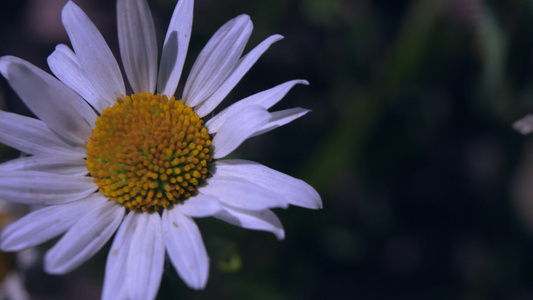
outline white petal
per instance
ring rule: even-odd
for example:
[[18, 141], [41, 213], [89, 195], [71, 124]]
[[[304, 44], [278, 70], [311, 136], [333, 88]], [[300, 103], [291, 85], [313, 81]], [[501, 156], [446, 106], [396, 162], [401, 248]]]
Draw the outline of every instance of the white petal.
[[55, 51], [47, 58], [48, 65], [55, 76], [85, 99], [89, 104], [99, 112], [102, 112], [109, 104], [108, 99], [104, 99], [95, 89], [92, 84], [86, 76], [82, 68], [79, 63], [78, 59], [72, 50], [66, 45], [61, 44], [56, 46]]
[[268, 123], [264, 125], [262, 129], [254, 133], [254, 136], [260, 135], [267, 132], [291, 122], [296, 119], [308, 113], [311, 110], [300, 108], [285, 109], [287, 110], [278, 111], [270, 113], [271, 117]]
[[255, 133], [263, 128], [269, 121], [271, 117], [264, 107], [253, 105], [244, 108], [234, 114], [223, 123], [213, 139], [214, 153], [213, 157], [216, 159], [224, 157], [234, 150], [243, 142], [248, 138], [255, 135]]
[[212, 196], [199, 194], [190, 198], [182, 204], [178, 205], [181, 212], [187, 216], [192, 217], [205, 217], [212, 216], [222, 209], [222, 206], [219, 198]]
[[180, 276], [188, 286], [194, 289], [203, 289], [207, 282], [209, 271], [209, 260], [202, 238], [200, 231], [194, 221], [180, 212], [180, 207], [175, 207], [172, 209], [166, 209], [163, 213], [163, 236], [166, 248], [171, 261]]
[[47, 241], [65, 232], [77, 221], [84, 215], [94, 202], [92, 196], [88, 198], [65, 204], [49, 206], [32, 212], [8, 226], [3, 230], [1, 238], [1, 247], [2, 251], [18, 251], [26, 248], [35, 246]]
[[215, 109], [244, 76], [266, 50], [274, 43], [282, 39], [282, 35], [273, 35], [268, 38], [243, 57], [236, 68], [231, 74], [213, 94], [196, 108], [196, 113], [201, 117], [205, 116]]
[[0, 171], [4, 172], [7, 171], [35, 171], [65, 175], [70, 175], [79, 176], [86, 175], [88, 172], [86, 163], [84, 159], [79, 157], [66, 155], [62, 156], [54, 155], [40, 155], [36, 156], [27, 156], [11, 160], [4, 163], [0, 164]]
[[46, 272], [53, 274], [64, 274], [76, 268], [89, 259], [106, 243], [116, 230], [124, 217], [125, 209], [114, 201], [110, 201], [102, 195], [98, 199], [94, 199], [92, 207], [86, 213], [46, 254], [44, 264]]
[[181, 75], [188, 48], [192, 27], [194, 1], [190, 0], [180, 0], [176, 6], [172, 16], [163, 46], [161, 59], [158, 78], [157, 89], [159, 93], [170, 97], [174, 95]]
[[64, 7], [62, 13], [62, 20], [77, 57], [86, 77], [90, 80], [93, 86], [109, 104], [113, 103], [116, 99], [125, 95], [125, 91], [124, 82], [118, 65], [112, 53], [101, 34], [96, 27], [84, 12], [75, 4], [70, 0]]
[[155, 299], [161, 281], [164, 263], [165, 251], [162, 235], [161, 219], [158, 213], [136, 213], [137, 225], [133, 235], [127, 261], [128, 267], [126, 279], [126, 288], [131, 299]]
[[217, 173], [213, 177], [208, 179], [207, 184], [203, 187], [199, 188], [199, 192], [202, 194], [216, 196], [225, 204], [235, 207], [250, 210], [263, 210], [268, 208], [279, 207], [287, 208], [288, 204], [287, 200], [282, 196], [245, 179], [234, 176], [222, 176]]
[[5, 56], [0, 58], [0, 71], [14, 90], [33, 113], [40, 119], [46, 123], [48, 127], [68, 140], [79, 145], [83, 145], [91, 135], [92, 129], [97, 117], [96, 113], [92, 109], [80, 96], [57, 79], [51, 75], [22, 59], [10, 56]]
[[216, 133], [224, 122], [236, 112], [247, 106], [254, 105], [259, 105], [267, 109], [271, 107], [282, 99], [295, 84], [303, 84], [308, 85], [308, 82], [304, 80], [293, 80], [284, 83], [265, 91], [252, 95], [235, 103], [223, 110], [205, 123], [208, 129], [210, 134]]
[[0, 296], [2, 299], [21, 300], [30, 300], [31, 298], [26, 288], [21, 274], [15, 270], [11, 270], [6, 274], [4, 276], [2, 284], [0, 286], [1, 291], [0, 292]]
[[117, 5], [118, 35], [121, 55], [126, 75], [134, 92], [138, 94], [142, 92], [153, 93], [155, 89], [157, 74], [157, 49], [155, 29], [149, 7], [146, 0], [118, 0]]
[[513, 128], [518, 131], [522, 134], [528, 134], [532, 132], [533, 132], [533, 115], [529, 114], [523, 118], [513, 123]]
[[232, 160], [221, 160], [216, 162], [216, 176], [231, 176], [243, 178], [284, 197], [290, 204], [313, 209], [317, 209], [322, 208], [322, 203], [320, 195], [309, 185], [303, 181], [272, 169], [255, 162], [244, 160], [230, 159]]
[[214, 217], [234, 225], [249, 229], [256, 230], [267, 231], [271, 232], [280, 240], [284, 239], [285, 233], [282, 225], [278, 217], [270, 210], [250, 211], [229, 207], [225, 207], [223, 211], [218, 214]]
[[129, 212], [124, 219], [118, 230], [108, 254], [106, 265], [104, 282], [102, 294], [102, 299], [106, 300], [125, 299], [127, 298], [126, 284], [125, 278], [132, 273], [128, 273], [128, 255], [130, 248], [131, 250], [133, 236], [138, 224], [136, 218], [133, 218], [138, 214]]
[[229, 21], [218, 30], [200, 53], [191, 70], [184, 89], [183, 98], [188, 105], [193, 107], [207, 99], [228, 77], [236, 68], [245, 46], [251, 34], [253, 26], [250, 18], [246, 15], [241, 15]]
[[84, 157], [86, 150], [85, 146], [81, 146], [75, 147], [67, 144], [48, 128], [45, 123], [40, 120], [11, 113], [0, 110], [0, 142], [4, 144], [17, 149], [25, 153], [37, 155], [41, 154], [52, 155], [62, 155]]
[[34, 171], [11, 171], [3, 172], [0, 172], [0, 199], [16, 203], [33, 204], [40, 204], [45, 205], [66, 203], [78, 200], [86, 197], [95, 192], [98, 188], [91, 177], [81, 176], [60, 175]]

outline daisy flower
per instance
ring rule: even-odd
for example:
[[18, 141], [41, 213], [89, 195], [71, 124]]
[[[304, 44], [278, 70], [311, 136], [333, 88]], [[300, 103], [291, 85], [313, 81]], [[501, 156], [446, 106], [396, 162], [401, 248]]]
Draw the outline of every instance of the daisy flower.
[[295, 84], [308, 84], [305, 80], [289, 81], [236, 102], [209, 119], [205, 119], [222, 101], [269, 46], [283, 37], [272, 35], [243, 56], [243, 51], [252, 31], [252, 23], [248, 15], [241, 15], [224, 24], [208, 42], [197, 58], [186, 81], [181, 97], [174, 97], [181, 75], [191, 33], [193, 0], [180, 0], [174, 11], [163, 45], [159, 67], [154, 25], [146, 0], [118, 0], [117, 7], [119, 46], [125, 74], [133, 92], [127, 95], [120, 68], [99, 31], [80, 8], [70, 0], [63, 8], [62, 20], [73, 47], [58, 45], [47, 61], [55, 77], [19, 58], [6, 56], [0, 58], [0, 71], [15, 91], [38, 119], [0, 111], [0, 142], [29, 155], [0, 164], [0, 198], [13, 202], [44, 206], [7, 227], [2, 233], [0, 247], [8, 252], [34, 246], [60, 235], [60, 239], [45, 255], [44, 268], [50, 274], [65, 274], [88, 260], [115, 234], [107, 259], [102, 299], [154, 299], [161, 281], [166, 253], [181, 278], [193, 289], [204, 289], [208, 278], [209, 260], [200, 232], [193, 218], [212, 217], [248, 229], [270, 231], [283, 240], [284, 232], [281, 223], [271, 209], [294, 205], [314, 209], [321, 208], [322, 202], [316, 191], [304, 182], [254, 162], [236, 159], [223, 159], [247, 139], [286, 124], [306, 114], [309, 110], [298, 108], [268, 112]]

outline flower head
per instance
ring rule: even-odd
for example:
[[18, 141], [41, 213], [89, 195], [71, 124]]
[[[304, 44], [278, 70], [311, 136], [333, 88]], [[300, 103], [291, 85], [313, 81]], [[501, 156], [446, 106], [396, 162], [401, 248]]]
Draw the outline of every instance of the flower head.
[[267, 111], [296, 84], [307, 84], [306, 80], [293, 80], [238, 101], [209, 119], [203, 119], [216, 108], [270, 45], [282, 38], [279, 34], [271, 36], [243, 56], [243, 51], [253, 29], [249, 16], [241, 15], [223, 25], [209, 41], [196, 60], [188, 77], [181, 97], [174, 97], [182, 72], [191, 33], [193, 0], [180, 0], [175, 9], [163, 45], [159, 68], [153, 21], [146, 0], [118, 0], [117, 7], [119, 45], [125, 73], [133, 93], [128, 95], [119, 66], [99, 31], [79, 7], [69, 1], [63, 9], [62, 20], [73, 46], [58, 45], [47, 61], [55, 77], [19, 58], [6, 56], [0, 58], [0, 71], [27, 106], [40, 119], [35, 119], [0, 111], [0, 141], [29, 155], [0, 164], [0, 198], [17, 203], [45, 205], [4, 229], [0, 246], [3, 250], [12, 251], [34, 246], [63, 234], [60, 240], [45, 255], [45, 271], [54, 274], [65, 274], [88, 260], [116, 233], [107, 260], [103, 294], [104, 299], [154, 299], [161, 281], [165, 252], [187, 285], [197, 290], [205, 287], [208, 276], [208, 256], [193, 217], [213, 217], [245, 228], [272, 232], [280, 239], [284, 238], [283, 227], [271, 208], [285, 208], [290, 204], [315, 209], [322, 207], [321, 198], [313, 188], [304, 182], [251, 161], [224, 158], [247, 139], [286, 124], [309, 112], [301, 107], [273, 112]]

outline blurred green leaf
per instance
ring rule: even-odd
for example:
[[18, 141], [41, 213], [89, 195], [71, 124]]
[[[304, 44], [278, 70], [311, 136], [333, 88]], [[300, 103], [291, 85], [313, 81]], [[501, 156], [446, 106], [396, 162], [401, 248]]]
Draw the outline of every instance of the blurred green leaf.
[[336, 127], [331, 134], [327, 135], [312, 158], [304, 173], [308, 181], [320, 191], [326, 190], [343, 175], [343, 172], [359, 159], [359, 154], [366, 140], [370, 135], [374, 127], [380, 119], [383, 111], [390, 103], [390, 97], [415, 76], [420, 67], [422, 56], [426, 54], [428, 41], [433, 31], [441, 5], [440, 1], [417, 0], [412, 3], [403, 21], [403, 25], [390, 55], [390, 61], [380, 70], [376, 74], [368, 89], [367, 95], [362, 95], [362, 99], [354, 99], [351, 104], [347, 106]]
[[233, 251], [229, 253], [226, 253], [224, 257], [218, 258], [217, 263], [218, 270], [224, 272], [232, 273], [237, 272], [241, 269], [242, 265], [242, 261], [240, 255], [235, 251]]
[[511, 122], [510, 118], [514, 118], [516, 114], [516, 108], [513, 101], [508, 101], [511, 97], [509, 93], [509, 84], [507, 83], [505, 70], [507, 63], [508, 41], [505, 33], [492, 11], [488, 6], [484, 5], [482, 14], [479, 19], [478, 28], [478, 34], [479, 44], [481, 48], [481, 56], [483, 67], [481, 89], [481, 94], [478, 98], [478, 105], [483, 109], [487, 110], [502, 122], [507, 123]]

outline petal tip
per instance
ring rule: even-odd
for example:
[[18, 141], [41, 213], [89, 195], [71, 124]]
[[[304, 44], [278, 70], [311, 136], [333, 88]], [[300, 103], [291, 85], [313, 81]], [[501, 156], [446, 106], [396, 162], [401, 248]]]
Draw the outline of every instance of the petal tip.
[[43, 264], [44, 264], [43, 268], [46, 273], [53, 275], [61, 275], [67, 273], [67, 271], [60, 267], [62, 266], [60, 265], [55, 262], [53, 262], [49, 252], [48, 251], [45, 255]]
[[240, 15], [235, 18], [237, 20], [235, 21], [240, 21], [242, 22], [247, 21], [251, 21], [251, 19], [249, 15], [245, 14], [242, 14]]
[[3, 76], [7, 78], [7, 75], [8, 63], [5, 58], [6, 57], [1, 57], [0, 60], [0, 72]]
[[207, 276], [205, 279], [201, 279], [197, 282], [192, 283], [192, 282], [187, 285], [192, 289], [197, 290], [197, 291], [204, 290], [207, 284]]
[[530, 114], [517, 121], [512, 124], [513, 129], [524, 135], [528, 134], [532, 132], [533, 132], [533, 115], [531, 114]]
[[323, 209], [323, 204], [321, 200], [319, 198], [316, 204], [316, 207], [314, 209], [320, 210]]
[[272, 40], [273, 38], [274, 42], [276, 42], [280, 40], [284, 39], [284, 36], [280, 34], [276, 34], [272, 35]]
[[275, 232], [274, 233], [276, 237], [279, 241], [284, 240], [285, 236], [285, 232], [282, 228], [281, 230], [279, 230]]
[[2, 235], [0, 243], [0, 251], [3, 252], [9, 252], [18, 251], [14, 247], [7, 242], [6, 241], [3, 235]]
[[6, 78], [8, 77], [8, 73], [9, 65], [15, 61], [20, 60], [19, 58], [9, 55], [5, 55], [7, 56], [1, 56], [0, 59], [0, 73]]
[[63, 7], [62, 12], [62, 16], [69, 10], [74, 9], [78, 7], [73, 1], [69, 0], [70, 1], [67, 1]]

